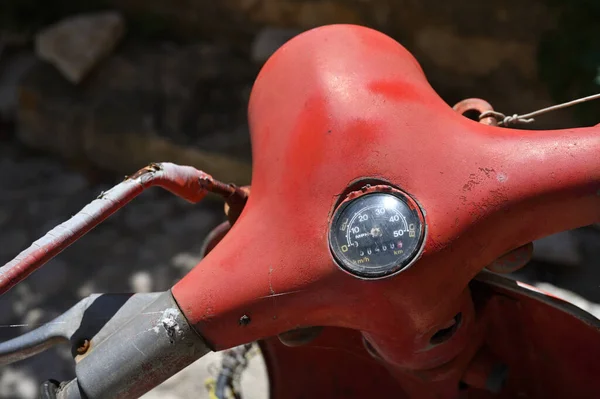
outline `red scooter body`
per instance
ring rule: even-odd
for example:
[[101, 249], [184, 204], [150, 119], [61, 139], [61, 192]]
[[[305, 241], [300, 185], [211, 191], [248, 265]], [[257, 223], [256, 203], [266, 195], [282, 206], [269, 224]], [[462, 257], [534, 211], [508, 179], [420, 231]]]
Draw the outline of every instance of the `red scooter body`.
[[[493, 363], [506, 365], [509, 375], [503, 397], [600, 397], [600, 338], [596, 320], [562, 312], [567, 307], [536, 294], [537, 301], [526, 290], [504, 282], [469, 284], [484, 267], [508, 252], [545, 235], [600, 221], [600, 127], [549, 131], [528, 131], [499, 128], [471, 121], [451, 109], [429, 85], [418, 63], [406, 49], [384, 34], [359, 26], [337, 25], [310, 30], [293, 39], [275, 53], [260, 72], [252, 92], [249, 108], [254, 163], [250, 198], [242, 214], [228, 234], [201, 263], [173, 288], [173, 294], [188, 319], [215, 349], [223, 349], [301, 327], [334, 326], [311, 346], [288, 349], [271, 340], [263, 344], [273, 371], [275, 397], [357, 397], [376, 392], [389, 397], [456, 397], [466, 385], [485, 387]], [[328, 248], [328, 230], [335, 207], [358, 182], [370, 179], [386, 182], [411, 196], [423, 208], [426, 224], [425, 247], [417, 263], [395, 276], [375, 281], [357, 278], [339, 269]], [[432, 344], [432, 337], [461, 313], [460, 327], [441, 343]], [[375, 365], [360, 343], [361, 334], [382, 366]], [[392, 392], [389, 374], [394, 376], [398, 388]]]

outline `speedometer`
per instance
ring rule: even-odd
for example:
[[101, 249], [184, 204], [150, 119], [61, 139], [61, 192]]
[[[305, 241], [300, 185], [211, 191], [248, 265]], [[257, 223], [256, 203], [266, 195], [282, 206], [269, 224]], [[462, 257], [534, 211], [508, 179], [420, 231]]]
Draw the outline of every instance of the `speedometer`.
[[341, 203], [334, 215], [329, 233], [329, 242], [331, 251], [338, 264], [347, 271], [358, 276], [368, 278], [378, 278], [390, 275], [400, 271], [409, 266], [419, 253], [423, 242], [424, 228], [423, 216], [415, 201], [398, 190], [385, 186], [385, 191], [369, 191], [349, 196], [347, 200]]

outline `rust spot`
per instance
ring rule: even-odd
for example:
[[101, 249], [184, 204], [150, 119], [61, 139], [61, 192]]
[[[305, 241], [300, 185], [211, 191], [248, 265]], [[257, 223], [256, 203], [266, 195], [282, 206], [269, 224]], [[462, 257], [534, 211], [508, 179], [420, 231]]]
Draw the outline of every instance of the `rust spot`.
[[137, 171], [134, 175], [125, 177], [125, 180], [133, 179], [137, 179], [143, 175], [150, 173], [153, 173], [161, 170], [162, 168], [161, 164], [155, 163], [150, 163], [150, 164], [143, 168]]
[[[455, 111], [464, 116], [466, 116], [473, 112], [477, 113], [477, 117], [486, 112], [493, 111], [493, 107], [489, 103], [484, 100], [476, 98], [468, 98], [457, 103], [453, 108]], [[496, 118], [488, 117], [480, 118], [479, 122], [486, 125], [496, 126], [497, 124]]]
[[473, 174], [470, 174], [469, 179], [465, 185], [463, 187], [463, 191], [471, 191], [472, 188], [476, 185], [480, 184], [481, 181], [480, 180], [477, 175]]
[[89, 350], [90, 346], [90, 341], [87, 339], [86, 339], [77, 347], [76, 351], [79, 355], [83, 355], [84, 354]]
[[493, 168], [481, 168], [480, 166], [479, 170], [485, 174], [489, 179], [490, 175], [490, 174], [495, 173], [495, 169]]

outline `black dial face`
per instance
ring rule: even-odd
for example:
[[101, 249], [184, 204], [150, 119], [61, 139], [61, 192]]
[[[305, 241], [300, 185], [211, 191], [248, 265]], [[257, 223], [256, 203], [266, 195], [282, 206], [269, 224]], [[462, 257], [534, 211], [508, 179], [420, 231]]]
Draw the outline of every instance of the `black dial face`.
[[400, 194], [378, 193], [377, 192], [363, 195], [340, 206], [337, 210], [332, 223], [329, 234], [330, 248], [339, 265], [351, 273], [365, 278], [376, 278], [386, 276], [402, 270], [413, 260], [420, 250], [423, 236], [423, 227], [418, 209], [413, 209]]

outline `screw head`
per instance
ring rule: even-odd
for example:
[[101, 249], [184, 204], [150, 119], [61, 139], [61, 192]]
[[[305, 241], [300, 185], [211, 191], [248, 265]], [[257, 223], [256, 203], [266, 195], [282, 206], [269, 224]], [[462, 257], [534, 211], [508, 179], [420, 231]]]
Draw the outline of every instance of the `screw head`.
[[247, 315], [243, 315], [239, 320], [239, 325], [242, 326], [246, 326], [251, 323], [251, 318]]

